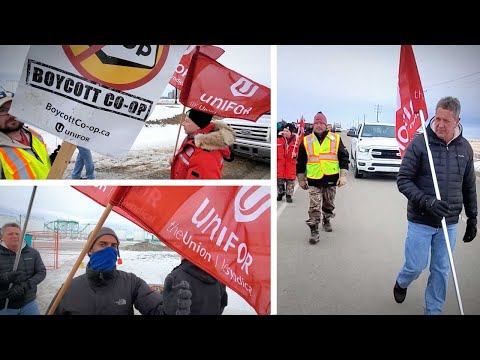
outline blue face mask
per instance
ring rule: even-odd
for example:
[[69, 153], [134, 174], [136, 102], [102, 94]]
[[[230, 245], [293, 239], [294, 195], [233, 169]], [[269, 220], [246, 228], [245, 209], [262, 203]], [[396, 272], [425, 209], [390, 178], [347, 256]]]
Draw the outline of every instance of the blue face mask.
[[116, 248], [110, 246], [91, 254], [89, 264], [93, 270], [102, 271], [112, 270], [116, 264], [118, 254]]

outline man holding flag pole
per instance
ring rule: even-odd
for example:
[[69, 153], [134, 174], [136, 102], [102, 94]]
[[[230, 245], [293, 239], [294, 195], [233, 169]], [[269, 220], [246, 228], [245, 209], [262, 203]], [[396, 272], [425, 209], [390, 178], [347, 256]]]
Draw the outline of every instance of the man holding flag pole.
[[[430, 273], [425, 292], [424, 315], [441, 314], [446, 298], [449, 272], [451, 267], [461, 315], [463, 310], [455, 272], [452, 253], [455, 246], [459, 216], [464, 205], [467, 218], [467, 226], [463, 241], [468, 243], [475, 238], [477, 231], [477, 207], [476, 180], [472, 147], [462, 135], [462, 127], [460, 123], [461, 102], [453, 97], [445, 97], [439, 100], [435, 109], [435, 115], [428, 125], [424, 125], [427, 110], [412, 47], [408, 45], [402, 45], [400, 54], [399, 85], [400, 104], [396, 114], [396, 133], [401, 153], [403, 157], [397, 179], [398, 190], [408, 198], [407, 217], [408, 223], [405, 245], [405, 261], [397, 276], [393, 291], [395, 301], [400, 304], [405, 300], [408, 286], [419, 277], [423, 270], [427, 267], [430, 253]], [[413, 136], [421, 125], [423, 129], [423, 136]]]

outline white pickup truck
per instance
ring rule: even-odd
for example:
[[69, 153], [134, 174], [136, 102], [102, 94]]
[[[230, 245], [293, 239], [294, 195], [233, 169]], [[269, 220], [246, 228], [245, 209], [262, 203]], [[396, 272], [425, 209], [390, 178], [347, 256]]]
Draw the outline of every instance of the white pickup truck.
[[365, 172], [372, 173], [378, 172], [387, 173], [398, 173], [401, 162], [399, 147], [395, 137], [395, 124], [376, 123], [367, 123], [361, 124], [355, 133], [350, 133], [347, 135], [353, 137], [352, 141], [350, 154], [351, 158], [351, 164], [354, 169], [354, 174], [355, 178], [362, 178]]
[[270, 163], [271, 155], [271, 114], [268, 113], [261, 116], [256, 122], [234, 118], [224, 118], [222, 121], [231, 127], [235, 133], [236, 137], [233, 147], [233, 152], [238, 155], [260, 161]]

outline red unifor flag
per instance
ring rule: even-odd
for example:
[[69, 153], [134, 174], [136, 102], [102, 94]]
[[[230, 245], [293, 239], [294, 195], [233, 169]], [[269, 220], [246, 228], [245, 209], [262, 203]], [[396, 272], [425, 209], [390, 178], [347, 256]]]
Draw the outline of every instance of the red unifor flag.
[[421, 125], [421, 121], [419, 113], [421, 109], [424, 114], [424, 119], [428, 119], [427, 109], [422, 86], [415, 59], [412, 47], [411, 45], [402, 45], [400, 54], [399, 75], [399, 84], [398, 88], [399, 94], [399, 106], [396, 112], [396, 137], [402, 158], [407, 146], [413, 137], [415, 133]]
[[180, 97], [180, 102], [186, 106], [192, 108], [208, 113], [222, 117], [237, 118], [255, 121], [262, 115], [270, 111], [270, 89], [222, 65], [211, 58], [199, 52], [195, 52], [192, 58]]
[[270, 263], [271, 259], [270, 244], [270, 188], [265, 186], [97, 186], [74, 186], [74, 188], [105, 207], [111, 202], [114, 211], [156, 236], [169, 247], [213, 276], [240, 295], [261, 315], [270, 314], [271, 295], [270, 290]]
[[298, 155], [298, 150], [299, 146], [303, 140], [304, 134], [305, 118], [304, 120], [303, 114], [302, 116], [298, 124], [299, 124], [298, 127], [295, 141], [294, 146], [292, 153], [292, 158], [296, 158]]
[[210, 57], [215, 60], [219, 58], [225, 51], [221, 48], [216, 46], [210, 45], [190, 45], [186, 50], [183, 55], [179, 62], [173, 75], [169, 83], [181, 92], [184, 81], [186, 75], [188, 71], [193, 54], [198, 51]]

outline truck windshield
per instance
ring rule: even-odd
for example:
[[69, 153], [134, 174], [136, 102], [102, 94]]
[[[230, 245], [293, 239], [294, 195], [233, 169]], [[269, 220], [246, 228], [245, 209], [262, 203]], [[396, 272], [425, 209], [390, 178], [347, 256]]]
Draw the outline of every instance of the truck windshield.
[[394, 126], [384, 125], [365, 125], [363, 130], [362, 133], [362, 137], [376, 137], [395, 138], [395, 128]]

